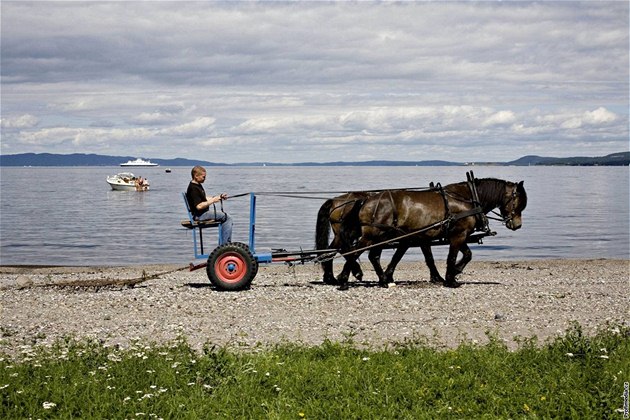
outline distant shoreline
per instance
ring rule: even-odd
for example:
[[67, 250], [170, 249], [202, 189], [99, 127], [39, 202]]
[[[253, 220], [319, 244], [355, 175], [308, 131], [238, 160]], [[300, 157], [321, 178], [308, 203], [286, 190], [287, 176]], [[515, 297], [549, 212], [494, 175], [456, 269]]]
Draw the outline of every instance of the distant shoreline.
[[[363, 167], [380, 166], [462, 166], [467, 167], [484, 166], [630, 166], [630, 151], [613, 153], [605, 156], [593, 157], [568, 157], [564, 158], [535, 156], [536, 155], [524, 156], [516, 160], [501, 162], [456, 162], [440, 160], [406, 161], [376, 160], [352, 162], [348, 161], [279, 163], [273, 162], [245, 162], [229, 164], [181, 158], [167, 159], [152, 158], [151, 161], [163, 167], [174, 166], [186, 166], [191, 167], [196, 165], [213, 166], [235, 166], [254, 167], [258, 166], [279, 167], [318, 167], [341, 166]], [[0, 167], [75, 166], [118, 166], [122, 163], [136, 159], [132, 156], [115, 156], [75, 153], [77, 154], [23, 153], [10, 155], [0, 155]]]

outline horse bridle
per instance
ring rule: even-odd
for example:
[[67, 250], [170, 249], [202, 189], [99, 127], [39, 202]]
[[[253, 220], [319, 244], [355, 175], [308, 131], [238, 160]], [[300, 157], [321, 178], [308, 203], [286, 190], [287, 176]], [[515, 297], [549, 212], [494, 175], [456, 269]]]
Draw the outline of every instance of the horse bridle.
[[[490, 219], [499, 221], [504, 224], [506, 224], [514, 219], [516, 212], [516, 204], [515, 199], [519, 196], [518, 189], [518, 183], [516, 183], [513, 188], [511, 192], [509, 197], [502, 207], [506, 209], [506, 215], [501, 214], [503, 213], [498, 213], [494, 210], [492, 210], [492, 213], [500, 217], [498, 218], [493, 217], [489, 216], [486, 216]], [[509, 212], [507, 212], [507, 206], [511, 204], [511, 208]]]

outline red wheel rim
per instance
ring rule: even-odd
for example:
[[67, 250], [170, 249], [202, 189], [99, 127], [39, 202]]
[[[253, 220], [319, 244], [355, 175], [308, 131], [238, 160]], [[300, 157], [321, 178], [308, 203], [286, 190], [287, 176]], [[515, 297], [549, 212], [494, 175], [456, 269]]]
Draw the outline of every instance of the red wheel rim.
[[217, 276], [221, 281], [232, 283], [241, 281], [246, 276], [247, 270], [247, 264], [238, 253], [225, 253], [216, 260], [214, 268]]

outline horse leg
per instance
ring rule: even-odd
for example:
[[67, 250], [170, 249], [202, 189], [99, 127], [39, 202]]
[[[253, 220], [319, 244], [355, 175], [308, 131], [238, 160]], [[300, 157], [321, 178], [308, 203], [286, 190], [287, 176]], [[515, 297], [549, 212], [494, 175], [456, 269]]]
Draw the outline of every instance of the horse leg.
[[368, 257], [374, 268], [379, 280], [379, 287], [386, 287], [387, 283], [380, 261], [381, 256], [382, 252], [382, 248], [372, 248], [369, 252]]
[[407, 245], [399, 244], [399, 245], [385, 271], [386, 283], [394, 283], [393, 274], [398, 264], [406, 252], [410, 247]]
[[351, 268], [352, 273], [356, 280], [361, 281], [363, 277], [363, 272], [357, 258]]
[[461, 247], [460, 250], [461, 251], [463, 255], [461, 259], [455, 266], [455, 270], [457, 274], [458, 274], [462, 273], [466, 265], [471, 261], [472, 257], [472, 252], [466, 242], [464, 242]]
[[[333, 259], [328, 257], [325, 261], [321, 262], [321, 266], [323, 270], [323, 277], [322, 279], [325, 284], [332, 285], [337, 285], [337, 280], [334, 275], [333, 268]], [[337, 249], [339, 240], [335, 237], [329, 246], [329, 249]]]
[[360, 251], [359, 253], [355, 253], [351, 254], [345, 256], [346, 261], [341, 272], [337, 277], [337, 281], [339, 285], [339, 290], [348, 290], [349, 286], [348, 285], [348, 279], [354, 265], [358, 264], [356, 261], [360, 255]]
[[444, 286], [454, 288], [462, 286], [455, 278], [458, 273], [456, 267], [457, 256], [462, 245], [462, 243], [465, 243], [465, 238], [459, 237], [452, 237], [449, 248], [449, 252], [447, 258], [447, 264], [446, 277], [445, 281]]
[[[322, 262], [321, 264], [323, 271], [323, 283], [331, 285], [338, 285], [338, 279], [334, 277], [333, 264], [333, 259], [328, 259]], [[362, 280], [363, 274], [361, 267], [357, 260], [351, 262], [348, 267], [351, 271], [354, 277], [358, 280]], [[340, 241], [335, 237], [329, 246], [329, 249], [338, 249]]]
[[424, 256], [426, 264], [430, 271], [430, 283], [444, 283], [444, 278], [440, 274], [436, 267], [430, 244], [424, 244], [420, 246]]
[[333, 268], [333, 263], [332, 259], [328, 260], [321, 263], [322, 268], [324, 272], [323, 275], [323, 282], [326, 284], [333, 285], [337, 284], [337, 280], [334, 275]]

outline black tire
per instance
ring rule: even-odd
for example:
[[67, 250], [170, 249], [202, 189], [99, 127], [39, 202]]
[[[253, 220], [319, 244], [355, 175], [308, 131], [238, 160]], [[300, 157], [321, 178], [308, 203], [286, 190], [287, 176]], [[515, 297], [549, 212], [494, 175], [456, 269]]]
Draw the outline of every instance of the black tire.
[[208, 263], [206, 269], [209, 280], [218, 290], [233, 291], [243, 290], [249, 288], [251, 283], [256, 275], [258, 270], [258, 262], [245, 244], [235, 242], [225, 244], [215, 248], [208, 258]]

